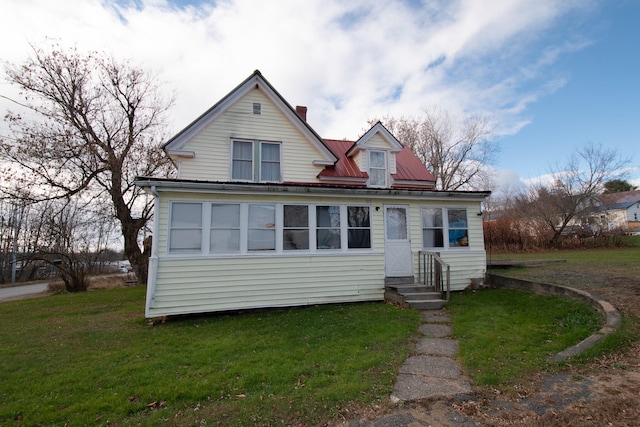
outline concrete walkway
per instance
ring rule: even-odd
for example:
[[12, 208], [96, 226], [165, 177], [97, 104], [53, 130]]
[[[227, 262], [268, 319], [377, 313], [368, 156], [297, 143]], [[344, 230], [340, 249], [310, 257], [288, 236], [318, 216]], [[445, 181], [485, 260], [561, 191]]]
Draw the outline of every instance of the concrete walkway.
[[436, 311], [422, 311], [423, 322], [420, 326], [420, 330], [423, 335], [416, 344], [415, 355], [410, 356], [401, 367], [391, 399], [395, 403], [416, 401], [433, 398], [443, 398], [466, 394], [471, 392], [471, 385], [468, 379], [463, 375], [460, 365], [453, 357], [458, 352], [458, 342], [450, 337], [451, 333], [450, 316], [443, 310]]

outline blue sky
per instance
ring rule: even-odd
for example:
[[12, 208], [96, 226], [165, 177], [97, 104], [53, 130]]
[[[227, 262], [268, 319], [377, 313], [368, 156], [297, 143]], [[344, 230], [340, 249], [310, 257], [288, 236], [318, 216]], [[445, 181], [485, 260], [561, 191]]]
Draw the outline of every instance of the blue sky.
[[[102, 50], [121, 58], [130, 58], [149, 70], [159, 72], [165, 90], [177, 96], [170, 123], [176, 133], [258, 68], [292, 105], [308, 105], [308, 122], [325, 138], [354, 138], [364, 131], [368, 119], [390, 115], [416, 116], [425, 108], [440, 107], [454, 113], [487, 115], [500, 125], [500, 152], [496, 166], [498, 184], [512, 186], [547, 173], [550, 166], [566, 159], [572, 151], [588, 142], [601, 143], [632, 159], [629, 180], [640, 186], [640, 27], [640, 1], [630, 0], [486, 0], [420, 0], [404, 1], [374, 0], [277, 0], [266, 2], [247, 0], [204, 1], [168, 0], [0, 0], [0, 9], [7, 18], [0, 30], [3, 59], [18, 63], [29, 55], [29, 43], [42, 44], [46, 37], [58, 38], [61, 44], [87, 50]], [[0, 95], [15, 96], [12, 87], [0, 82]]]

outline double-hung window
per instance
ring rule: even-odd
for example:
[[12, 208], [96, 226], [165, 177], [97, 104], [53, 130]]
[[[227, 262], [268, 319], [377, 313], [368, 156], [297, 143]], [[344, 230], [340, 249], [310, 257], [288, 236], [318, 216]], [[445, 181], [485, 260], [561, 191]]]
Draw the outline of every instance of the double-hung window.
[[451, 248], [460, 247], [468, 247], [469, 243], [468, 238], [468, 233], [467, 210], [456, 208], [430, 208], [424, 207], [421, 211], [423, 242], [423, 248], [442, 248], [447, 247]]
[[368, 158], [369, 162], [368, 166], [369, 182], [369, 186], [378, 187], [387, 187], [387, 167], [386, 152], [384, 151], [370, 150]]
[[273, 182], [281, 182], [281, 144], [276, 142], [272, 142], [244, 140], [232, 140], [231, 180], [246, 181]]
[[280, 172], [280, 144], [274, 143], [261, 142], [260, 145], [261, 149], [260, 175], [260, 181], [265, 182], [277, 182], [281, 181]]
[[173, 253], [189, 253], [200, 252], [202, 248], [202, 203], [180, 202], [173, 202], [171, 205], [171, 214], [169, 236], [169, 251]]
[[253, 181], [253, 141], [238, 141], [234, 140], [232, 144], [232, 180]]

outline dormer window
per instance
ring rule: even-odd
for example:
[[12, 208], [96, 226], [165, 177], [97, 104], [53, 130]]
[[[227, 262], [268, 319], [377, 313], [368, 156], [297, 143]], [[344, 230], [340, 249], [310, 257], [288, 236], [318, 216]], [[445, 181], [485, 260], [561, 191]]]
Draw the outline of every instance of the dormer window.
[[231, 179], [238, 181], [261, 182], [281, 182], [281, 144], [277, 142], [272, 142], [244, 140], [232, 140]]
[[387, 187], [387, 178], [388, 174], [387, 167], [387, 160], [386, 151], [373, 150], [369, 150], [368, 155], [368, 164], [369, 186], [376, 187]]

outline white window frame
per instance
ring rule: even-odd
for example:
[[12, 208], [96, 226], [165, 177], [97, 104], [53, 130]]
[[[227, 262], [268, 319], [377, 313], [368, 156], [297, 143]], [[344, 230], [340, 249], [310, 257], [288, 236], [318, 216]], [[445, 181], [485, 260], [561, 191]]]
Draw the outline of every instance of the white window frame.
[[[432, 206], [422, 206], [420, 211], [422, 236], [422, 249], [443, 251], [450, 250], [469, 250], [469, 215], [467, 207], [462, 207]], [[424, 220], [423, 211], [428, 209], [435, 209], [440, 210], [442, 217], [442, 226], [440, 227], [435, 226], [425, 227]], [[442, 246], [426, 246], [424, 237], [424, 233], [426, 229], [435, 230], [442, 230]], [[451, 227], [449, 220], [449, 212], [458, 210], [466, 212], [466, 227]], [[466, 231], [466, 245], [456, 245], [450, 240], [451, 231], [462, 230]]]
[[[231, 181], [248, 182], [282, 182], [283, 173], [282, 168], [282, 141], [253, 140], [240, 138], [232, 138], [230, 141], [230, 155], [229, 176]], [[234, 178], [234, 163], [236, 160], [234, 157], [234, 146], [236, 142], [241, 143], [247, 143], [251, 144], [251, 178], [243, 179]], [[262, 179], [263, 167], [265, 163], [270, 163], [277, 164], [278, 176], [278, 180], [266, 179]], [[263, 148], [266, 145], [271, 145], [278, 146], [278, 161], [262, 160]], [[245, 159], [238, 159], [238, 161], [249, 161]]]
[[[204, 220], [203, 203], [194, 201], [174, 201], [170, 203], [170, 212], [168, 224], [167, 247], [168, 253], [175, 254], [193, 254], [202, 253], [202, 249], [204, 245], [205, 236], [204, 235]], [[200, 227], [186, 226], [180, 226], [174, 225], [175, 213], [175, 207], [179, 205], [188, 205], [199, 206], [200, 210]], [[191, 249], [180, 249], [173, 248], [174, 232], [187, 231], [193, 231], [198, 229], [200, 233], [200, 247]]]
[[[271, 203], [255, 202], [243, 202], [223, 200], [209, 201], [175, 200], [170, 202], [170, 213], [169, 217], [166, 254], [173, 257], [198, 256], [217, 257], [260, 256], [277, 256], [314, 253], [315, 254], [346, 253], [345, 254], [369, 252], [373, 251], [374, 239], [373, 210], [370, 204], [360, 204], [356, 203], [340, 204]], [[202, 220], [200, 229], [201, 235], [200, 249], [191, 251], [179, 251], [171, 250], [171, 236], [176, 227], [172, 227], [172, 219], [173, 205], [182, 203], [195, 204], [200, 205], [202, 212], [201, 216]], [[239, 251], [225, 251], [213, 252], [211, 245], [215, 232], [212, 223], [213, 207], [217, 205], [239, 205]], [[275, 232], [275, 249], [268, 248], [261, 250], [249, 250], [249, 211], [251, 206], [273, 206], [275, 210], [275, 222], [272, 226]], [[309, 247], [304, 249], [284, 249], [284, 233], [288, 229], [284, 227], [284, 206], [307, 206], [308, 222], [308, 233]], [[333, 206], [339, 208], [339, 227], [317, 227], [317, 213], [316, 208], [320, 206]], [[339, 248], [317, 248], [317, 230], [339, 228], [340, 242]], [[349, 227], [348, 208], [367, 208], [369, 215], [369, 227]], [[367, 229], [369, 233], [369, 247], [349, 247], [349, 232], [353, 229]]]

